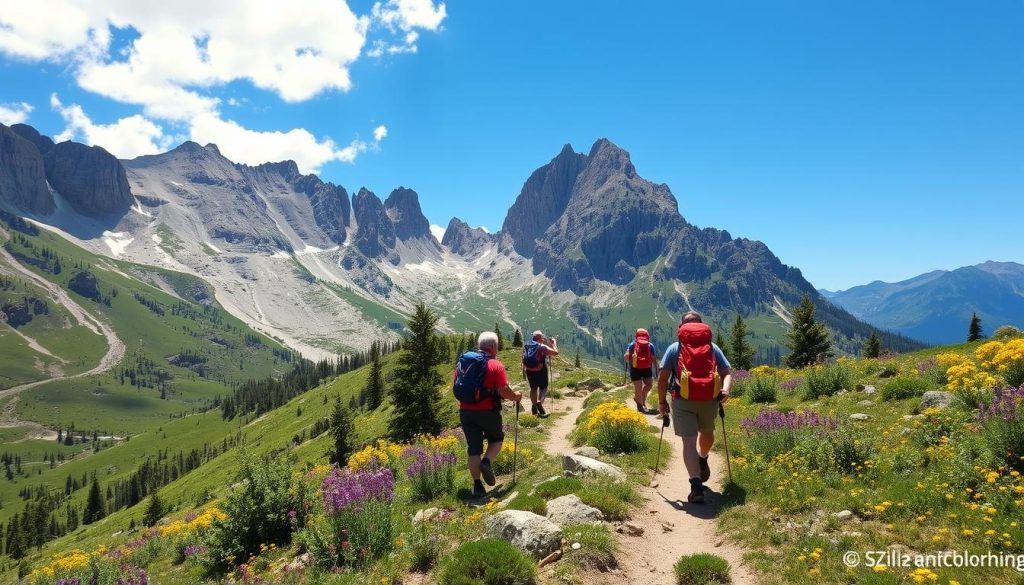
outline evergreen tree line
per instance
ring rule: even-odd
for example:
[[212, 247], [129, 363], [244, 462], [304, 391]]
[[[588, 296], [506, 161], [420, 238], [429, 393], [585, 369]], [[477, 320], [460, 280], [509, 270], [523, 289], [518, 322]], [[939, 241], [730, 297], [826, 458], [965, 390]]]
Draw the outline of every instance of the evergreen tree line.
[[156, 315], [161, 317], [165, 315], [165, 310], [157, 301], [150, 299], [135, 291], [132, 292], [134, 299], [144, 306]]

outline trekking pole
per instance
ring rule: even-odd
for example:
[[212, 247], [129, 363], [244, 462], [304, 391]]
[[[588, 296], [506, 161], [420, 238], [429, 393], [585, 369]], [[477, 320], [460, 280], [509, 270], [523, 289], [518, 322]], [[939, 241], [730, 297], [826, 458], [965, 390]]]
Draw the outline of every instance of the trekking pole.
[[655, 465], [651, 481], [652, 485], [657, 474], [660, 461], [660, 453], [665, 429], [670, 425], [670, 420], [668, 415], [663, 415], [663, 421], [659, 439], [658, 448], [657, 448]]
[[514, 443], [513, 468], [513, 472], [512, 485], [516, 483], [517, 462], [518, 442], [518, 430], [519, 412], [521, 407], [520, 402], [516, 402], [515, 407]]
[[722, 422], [723, 438], [726, 454], [728, 474], [730, 483], [732, 483], [731, 463], [726, 431], [725, 422], [725, 413], [723, 405], [719, 402], [719, 416]]

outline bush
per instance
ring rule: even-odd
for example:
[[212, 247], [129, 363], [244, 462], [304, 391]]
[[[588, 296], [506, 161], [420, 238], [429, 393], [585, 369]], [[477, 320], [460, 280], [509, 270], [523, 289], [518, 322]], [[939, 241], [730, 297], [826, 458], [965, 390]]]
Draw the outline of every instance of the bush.
[[563, 533], [568, 542], [581, 544], [580, 548], [575, 550], [570, 546], [567, 550], [567, 560], [581, 568], [606, 571], [618, 566], [615, 556], [617, 549], [615, 540], [606, 524], [584, 524], [564, 526]]
[[536, 571], [534, 561], [521, 551], [505, 541], [489, 538], [462, 544], [452, 553], [440, 572], [438, 582], [442, 585], [533, 585], [536, 581]]
[[522, 428], [532, 428], [537, 427], [541, 424], [540, 418], [532, 414], [522, 414], [519, 418], [519, 423]]
[[778, 380], [774, 377], [759, 377], [752, 378], [748, 385], [748, 390], [749, 398], [751, 403], [772, 403], [777, 400]]
[[997, 390], [993, 395], [991, 404], [980, 411], [979, 418], [982, 424], [982, 435], [992, 454], [997, 458], [1016, 471], [1024, 471], [1024, 386], [1017, 389]]
[[764, 409], [754, 416], [741, 419], [740, 426], [745, 434], [747, 448], [753, 453], [761, 455], [768, 459], [791, 451], [808, 436], [813, 442], [834, 431], [839, 424], [834, 417], [820, 415], [815, 411], [804, 411], [799, 413], [791, 411], [783, 412], [776, 410]]
[[432, 452], [425, 448], [416, 446], [408, 448], [407, 452], [412, 459], [406, 470], [406, 475], [410, 481], [413, 500], [426, 502], [439, 497], [455, 493], [455, 475], [456, 455], [446, 451]]
[[616, 521], [629, 519], [630, 504], [640, 503], [640, 497], [630, 483], [606, 480], [586, 485], [576, 494], [584, 503], [600, 510], [604, 515], [606, 520]]
[[914, 377], [905, 377], [901, 376], [893, 379], [886, 383], [882, 388], [880, 394], [881, 398], [886, 401], [902, 400], [923, 395], [928, 390], [929, 384], [925, 379]]
[[412, 559], [412, 569], [424, 573], [430, 570], [435, 564], [441, 553], [441, 532], [434, 522], [424, 521], [413, 526], [410, 532], [409, 543]]
[[641, 414], [620, 402], [614, 401], [599, 405], [587, 417], [585, 426], [588, 439], [588, 443], [607, 453], [631, 453], [643, 450], [646, 446], [645, 436], [647, 432], [648, 424], [646, 418]]
[[998, 328], [993, 332], [992, 337], [994, 340], [1005, 341], [1018, 337], [1024, 336], [1024, 331], [1012, 325], [1005, 325]]
[[804, 400], [815, 400], [823, 396], [832, 396], [852, 385], [853, 377], [853, 371], [849, 366], [840, 363], [824, 366], [816, 366], [807, 370], [805, 381], [805, 387]]
[[871, 443], [856, 436], [854, 431], [848, 427], [841, 427], [832, 437], [830, 442], [832, 450], [832, 459], [837, 469], [850, 474], [872, 457], [873, 453], [873, 447]]
[[249, 454], [244, 454], [240, 456], [239, 487], [230, 492], [225, 500], [223, 508], [226, 518], [219, 518], [212, 523], [208, 544], [211, 557], [220, 567], [228, 567], [236, 561], [241, 561], [258, 552], [261, 544], [286, 544], [292, 539], [293, 519], [288, 513], [294, 514], [295, 525], [301, 525], [305, 519], [303, 501], [306, 497], [305, 487], [302, 482], [292, 482], [292, 462], [289, 458], [277, 457], [261, 460]]
[[567, 477], [559, 477], [561, 478], [552, 479], [539, 484], [535, 488], [533, 493], [537, 496], [548, 500], [570, 494], [579, 492], [585, 486], [579, 479]]
[[546, 500], [540, 496], [534, 495], [521, 494], [510, 501], [507, 506], [508, 509], [517, 510], [529, 511], [542, 516], [546, 516], [547, 512]]
[[726, 560], [718, 556], [705, 553], [689, 555], [684, 555], [673, 565], [677, 585], [710, 585], [731, 583], [730, 566]]

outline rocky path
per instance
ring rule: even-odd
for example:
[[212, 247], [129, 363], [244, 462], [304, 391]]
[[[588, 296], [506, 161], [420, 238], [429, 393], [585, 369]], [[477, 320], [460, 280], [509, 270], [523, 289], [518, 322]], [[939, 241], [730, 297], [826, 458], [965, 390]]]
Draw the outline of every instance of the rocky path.
[[[712, 476], [708, 483], [707, 502], [702, 505], [685, 503], [685, 499], [689, 489], [688, 476], [682, 463], [681, 442], [668, 427], [665, 434], [665, 443], [671, 443], [673, 451], [668, 459], [663, 454], [659, 473], [653, 486], [641, 485], [637, 488], [644, 502], [634, 513], [631, 522], [644, 528], [640, 537], [617, 533], [619, 570], [615, 572], [596, 575], [593, 582], [599, 584], [642, 583], [646, 585], [675, 585], [673, 565], [682, 554], [711, 553], [729, 560], [733, 584], [756, 584], [756, 578], [742, 560], [742, 550], [718, 534], [715, 520], [722, 506], [721, 486], [725, 481], [725, 460], [713, 451], [710, 460]], [[566, 436], [571, 431], [582, 408], [583, 398], [569, 398], [559, 401], [557, 409], [548, 409], [562, 414], [551, 423], [545, 449], [546, 453], [571, 453], [574, 449]]]

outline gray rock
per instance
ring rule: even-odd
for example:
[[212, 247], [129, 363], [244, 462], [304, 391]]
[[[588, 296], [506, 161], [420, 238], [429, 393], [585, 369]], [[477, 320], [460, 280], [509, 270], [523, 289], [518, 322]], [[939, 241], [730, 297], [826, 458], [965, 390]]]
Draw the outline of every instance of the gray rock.
[[955, 397], [952, 393], [944, 391], [927, 391], [922, 397], [920, 405], [921, 409], [930, 408], [937, 408], [942, 409], [947, 407], [951, 404]]
[[862, 413], [854, 413], [856, 414], [851, 414], [849, 418], [856, 421], [865, 421], [870, 419], [871, 417], [870, 415]]
[[873, 386], [866, 386], [862, 393], [864, 393], [869, 395], [873, 395], [877, 392], [876, 388]]
[[118, 159], [101, 147], [67, 141], [55, 145], [44, 157], [47, 178], [51, 186], [58, 192], [78, 211], [86, 215], [97, 216], [112, 214], [123, 214], [129, 210], [134, 201], [124, 168]]
[[434, 519], [439, 513], [439, 509], [435, 507], [418, 510], [413, 518], [413, 524], [417, 524], [421, 522], [428, 522]]
[[487, 532], [489, 536], [502, 539], [540, 559], [547, 556], [560, 548], [563, 533], [559, 527], [548, 519], [528, 511], [506, 510], [490, 516], [486, 521]]
[[54, 211], [55, 204], [47, 186], [43, 157], [31, 139], [24, 136], [39, 135], [33, 128], [18, 124], [10, 128], [0, 124], [0, 203], [7, 203], [18, 209], [35, 214], [48, 215]]
[[429, 228], [429, 222], [422, 212], [418, 199], [418, 195], [414, 190], [400, 187], [391, 192], [390, 196], [383, 202], [386, 213], [393, 223], [395, 236], [402, 241], [419, 238], [433, 241]]
[[595, 447], [589, 446], [585, 446], [576, 450], [574, 454], [595, 459], [600, 455], [600, 451]]
[[631, 536], [641, 536], [644, 534], [645, 530], [643, 526], [634, 522], [625, 522], [616, 527], [617, 532]]
[[547, 502], [547, 518], [559, 526], [564, 526], [570, 524], [579, 524], [602, 521], [604, 517], [601, 511], [582, 502], [579, 497], [574, 494], [570, 494], [553, 499]]
[[68, 286], [72, 291], [84, 297], [91, 299], [98, 299], [100, 292], [98, 286], [98, 282], [95, 276], [91, 272], [82, 270], [69, 280]]
[[580, 382], [576, 384], [576, 389], [581, 390], [590, 391], [601, 390], [605, 388], [605, 384], [601, 380], [597, 378], [591, 378]]
[[841, 521], [847, 521], [852, 520], [854, 516], [851, 510], [844, 510], [834, 514], [833, 515], [835, 518]]
[[626, 475], [619, 467], [602, 462], [588, 457], [577, 455], [563, 455], [563, 469], [566, 476], [573, 477], [578, 477], [586, 475], [596, 475], [605, 476], [610, 478], [617, 482], [622, 482], [626, 481]]
[[474, 256], [494, 241], [496, 237], [479, 228], [473, 228], [458, 218], [453, 218], [449, 223], [441, 242], [445, 246], [454, 254], [465, 256]]

